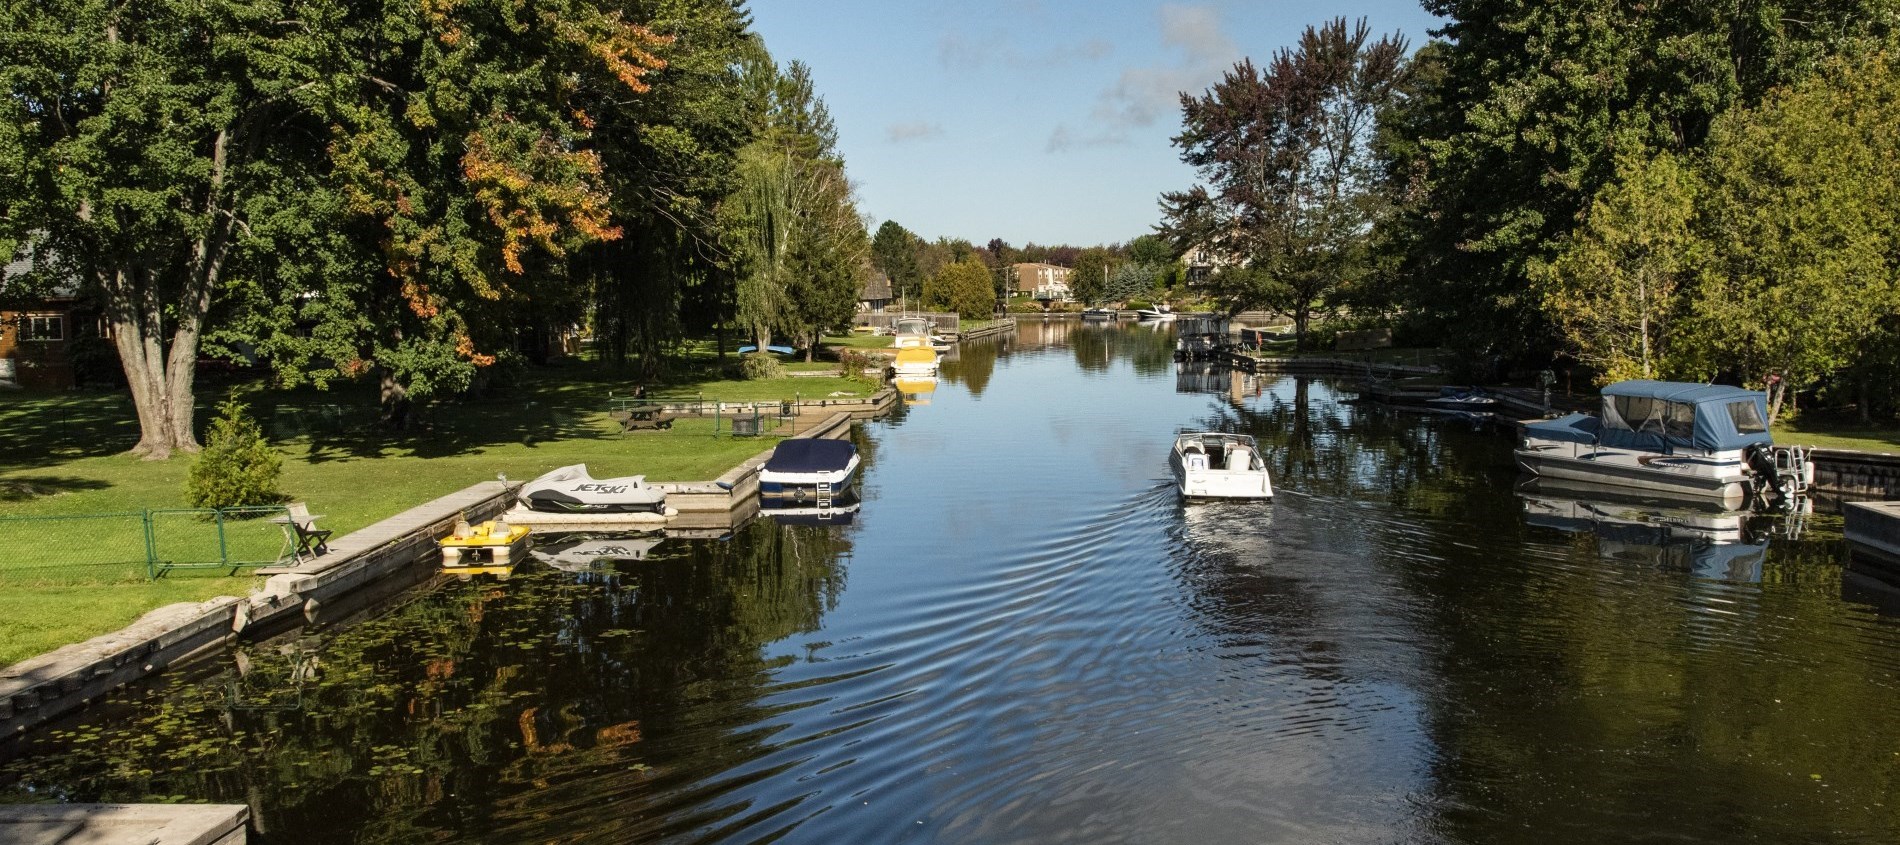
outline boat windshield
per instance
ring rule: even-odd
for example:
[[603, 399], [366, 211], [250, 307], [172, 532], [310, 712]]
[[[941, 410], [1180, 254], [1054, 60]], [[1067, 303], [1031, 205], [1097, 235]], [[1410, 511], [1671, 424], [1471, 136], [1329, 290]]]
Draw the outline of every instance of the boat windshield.
[[1748, 401], [1726, 403], [1726, 407], [1737, 432], [1741, 434], [1765, 433], [1769, 430], [1762, 419], [1754, 402]]

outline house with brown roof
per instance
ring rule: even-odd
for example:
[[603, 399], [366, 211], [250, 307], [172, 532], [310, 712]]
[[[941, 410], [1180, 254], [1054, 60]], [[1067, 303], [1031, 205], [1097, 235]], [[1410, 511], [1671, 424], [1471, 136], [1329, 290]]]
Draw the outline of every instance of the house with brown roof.
[[892, 285], [888, 276], [879, 270], [871, 269], [867, 275], [858, 303], [858, 312], [863, 313], [882, 313], [893, 299]]

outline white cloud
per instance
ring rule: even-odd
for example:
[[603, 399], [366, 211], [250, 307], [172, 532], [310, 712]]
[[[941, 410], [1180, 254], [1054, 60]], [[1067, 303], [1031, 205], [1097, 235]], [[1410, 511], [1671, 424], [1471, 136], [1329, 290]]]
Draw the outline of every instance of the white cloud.
[[1062, 123], [1054, 129], [1046, 145], [1046, 152], [1056, 153], [1109, 146], [1115, 146], [1128, 143], [1128, 138], [1125, 132], [1117, 128], [1109, 128], [1094, 132], [1079, 132]]
[[1165, 115], [1171, 115], [1179, 108], [1180, 94], [1201, 90], [1216, 81], [1242, 54], [1238, 46], [1225, 34], [1218, 9], [1208, 6], [1166, 5], [1159, 10], [1162, 42], [1176, 57], [1167, 63], [1124, 69], [1116, 83], [1101, 93], [1091, 116], [1109, 128], [1104, 131], [1153, 125]]
[[938, 40], [938, 56], [941, 64], [950, 70], [971, 71], [995, 65], [1015, 70], [1039, 70], [1101, 60], [1114, 52], [1113, 44], [1097, 37], [1073, 44], [1061, 45], [1038, 44], [1027, 50], [1014, 44], [1008, 32], [999, 30], [986, 36], [972, 36], [959, 32], [946, 33]]
[[944, 129], [940, 124], [922, 121], [895, 123], [887, 127], [888, 139], [893, 143], [901, 143], [939, 138], [944, 135]]

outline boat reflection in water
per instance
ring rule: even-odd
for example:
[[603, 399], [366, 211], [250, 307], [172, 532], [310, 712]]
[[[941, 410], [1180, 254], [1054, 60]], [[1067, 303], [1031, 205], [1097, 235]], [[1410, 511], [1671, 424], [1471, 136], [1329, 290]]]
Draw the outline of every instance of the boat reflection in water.
[[820, 507], [807, 504], [796, 505], [768, 503], [759, 512], [780, 525], [814, 525], [823, 526], [852, 524], [861, 506], [860, 502], [854, 499], [849, 501], [841, 501], [828, 507]]
[[1182, 394], [1207, 394], [1222, 395], [1235, 403], [1263, 394], [1266, 381], [1266, 377], [1234, 369], [1224, 364], [1201, 361], [1177, 361], [1175, 365], [1175, 392]]
[[934, 375], [916, 375], [899, 377], [893, 381], [893, 386], [901, 396], [905, 405], [929, 405], [938, 385], [938, 376]]
[[617, 561], [644, 561], [656, 547], [668, 538], [661, 533], [604, 535], [596, 533], [577, 533], [570, 534], [550, 535], [530, 552], [533, 557], [556, 569], [568, 572], [593, 572], [610, 568]]
[[1692, 573], [1695, 577], [1759, 583], [1775, 518], [1721, 505], [1713, 501], [1686, 499], [1674, 500], [1635, 496], [1612, 487], [1531, 478], [1516, 488], [1527, 524], [1569, 532], [1595, 534], [1599, 557]]

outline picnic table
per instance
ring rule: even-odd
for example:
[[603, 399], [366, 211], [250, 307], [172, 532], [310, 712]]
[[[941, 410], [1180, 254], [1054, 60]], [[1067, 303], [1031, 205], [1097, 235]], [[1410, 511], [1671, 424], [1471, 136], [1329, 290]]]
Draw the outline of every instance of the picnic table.
[[629, 406], [610, 411], [608, 416], [620, 425], [620, 431], [670, 429], [676, 415], [665, 412], [663, 406], [651, 404]]

